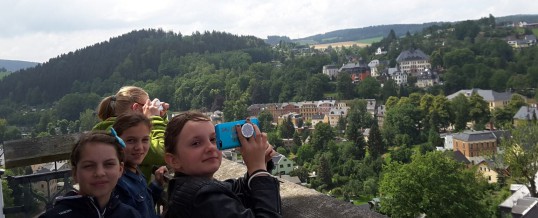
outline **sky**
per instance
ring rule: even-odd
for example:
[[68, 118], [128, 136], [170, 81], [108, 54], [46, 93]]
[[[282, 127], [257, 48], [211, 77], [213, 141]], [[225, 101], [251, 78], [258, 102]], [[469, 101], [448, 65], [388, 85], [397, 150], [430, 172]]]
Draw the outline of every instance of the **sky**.
[[102, 42], [134, 30], [154, 28], [189, 35], [196, 31], [223, 31], [239, 35], [252, 35], [265, 39], [269, 35], [285, 35], [293, 39], [300, 38], [341, 29], [393, 24], [410, 24], [441, 21], [459, 21], [486, 17], [490, 14], [496, 17], [519, 14], [538, 14], [538, 1], [524, 0], [452, 0], [446, 1], [424, 0], [296, 0], [122, 0], [0, 0], [0, 59], [31, 61], [42, 63], [60, 55]]

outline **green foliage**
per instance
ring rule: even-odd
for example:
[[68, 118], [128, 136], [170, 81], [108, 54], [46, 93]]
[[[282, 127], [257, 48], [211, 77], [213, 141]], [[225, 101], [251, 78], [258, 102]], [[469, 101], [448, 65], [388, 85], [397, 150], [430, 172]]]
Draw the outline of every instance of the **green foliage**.
[[469, 99], [469, 103], [470, 107], [469, 114], [470, 119], [475, 122], [475, 129], [478, 128], [482, 128], [485, 123], [489, 121], [490, 114], [489, 107], [488, 103], [484, 100], [482, 96], [478, 95], [477, 93], [473, 93]]
[[421, 119], [418, 104], [413, 104], [408, 100], [406, 98], [402, 98], [397, 105], [392, 107], [386, 111], [385, 121], [384, 122], [382, 132], [384, 140], [385, 139], [389, 146], [398, 145], [396, 139], [397, 135], [407, 135], [411, 141], [411, 143], [418, 142], [419, 140], [419, 131], [418, 127]]
[[503, 156], [504, 162], [509, 168], [511, 173], [511, 177], [517, 182], [521, 184], [527, 184], [530, 192], [531, 196], [536, 197], [538, 196], [538, 191], [536, 187], [535, 180], [536, 175], [538, 172], [538, 166], [535, 164], [538, 160], [538, 133], [538, 124], [534, 122], [527, 122], [511, 130], [511, 137], [505, 138], [501, 141], [501, 146], [504, 150]]
[[312, 135], [311, 139], [311, 143], [314, 149], [318, 150], [316, 151], [321, 151], [326, 149], [329, 141], [333, 140], [335, 136], [335, 132], [334, 134], [332, 127], [329, 124], [321, 122], [320, 122], [316, 124], [315, 129]]
[[337, 99], [342, 100], [348, 99], [352, 99], [355, 95], [354, 89], [354, 85], [352, 84], [352, 80], [350, 76], [346, 74], [338, 75], [336, 87], [337, 95]]
[[371, 126], [368, 138], [368, 142], [369, 154], [374, 158], [375, 158], [379, 157], [385, 153], [386, 149], [385, 145], [383, 141], [379, 127], [377, 123], [377, 120], [375, 120], [372, 126]]
[[292, 117], [290, 116], [288, 116], [285, 121], [283, 121], [282, 125], [279, 126], [280, 134], [281, 137], [284, 138], [289, 139], [293, 137], [295, 133], [295, 127], [292, 121]]
[[267, 110], [262, 110], [257, 117], [260, 124], [260, 130], [263, 132], [269, 132], [273, 130], [273, 124], [272, 126], [273, 118], [273, 117], [271, 113]]
[[358, 86], [357, 87], [357, 91], [358, 95], [360, 98], [371, 99], [378, 99], [381, 88], [380, 84], [375, 78], [371, 77], [367, 77], [367, 78], [360, 82]]
[[486, 189], [487, 183], [477, 175], [475, 170], [471, 169], [467, 169], [461, 164], [440, 152], [429, 152], [424, 155], [414, 155], [412, 163], [406, 164], [402, 164], [393, 162], [384, 169], [384, 173], [380, 182], [379, 192], [382, 193], [381, 200], [381, 211], [392, 217], [416, 217], [423, 214], [429, 217], [491, 217], [483, 200], [487, 196]]
[[470, 120], [469, 114], [470, 108], [470, 104], [468, 99], [464, 94], [460, 94], [453, 99], [450, 107], [454, 114], [454, 117], [455, 131], [460, 131], [465, 129], [468, 121]]
[[92, 108], [96, 108], [96, 105], [98, 105], [101, 99], [101, 97], [94, 93], [85, 94], [77, 93], [71, 93], [73, 94], [68, 94], [62, 97], [58, 102], [55, 108], [57, 117], [61, 119], [74, 120], [78, 119], [81, 111]]

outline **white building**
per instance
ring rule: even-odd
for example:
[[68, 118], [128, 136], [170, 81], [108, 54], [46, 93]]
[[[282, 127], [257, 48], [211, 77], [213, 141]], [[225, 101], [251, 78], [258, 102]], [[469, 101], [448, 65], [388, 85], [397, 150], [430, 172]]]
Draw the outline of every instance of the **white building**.
[[401, 71], [408, 74], [412, 75], [416, 75], [425, 70], [431, 68], [431, 65], [429, 61], [429, 56], [419, 49], [414, 50], [410, 49], [411, 50], [407, 50], [400, 53], [396, 60], [397, 61]]
[[287, 157], [281, 154], [279, 154], [272, 157], [272, 160], [275, 166], [271, 173], [274, 175], [289, 175], [290, 172], [294, 169], [295, 165], [293, 161], [288, 159]]
[[373, 60], [368, 64], [368, 68], [369, 66], [371, 70], [371, 76], [373, 77], [377, 77], [379, 76], [379, 72], [378, 67], [380, 65], [380, 61], [376, 59], [377, 60]]
[[322, 73], [325, 75], [330, 76], [328, 77], [332, 80], [336, 78], [339, 72], [339, 70], [337, 66], [333, 65], [325, 65], [324, 67], [323, 65]]
[[395, 71], [391, 76], [392, 80], [398, 85], [407, 85], [408, 74], [404, 72], [400, 71]]
[[387, 51], [383, 51], [381, 47], [378, 47], [375, 53], [375, 55], [383, 55], [387, 53]]

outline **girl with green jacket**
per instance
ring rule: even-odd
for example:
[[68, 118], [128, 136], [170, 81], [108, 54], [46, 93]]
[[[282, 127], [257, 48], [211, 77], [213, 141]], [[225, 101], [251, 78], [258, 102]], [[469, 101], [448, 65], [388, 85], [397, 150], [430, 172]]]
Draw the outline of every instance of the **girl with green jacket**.
[[135, 111], [142, 113], [150, 119], [152, 126], [150, 137], [151, 142], [148, 153], [140, 166], [141, 170], [147, 179], [151, 178], [152, 170], [158, 167], [166, 165], [164, 158], [164, 133], [168, 122], [166, 114], [169, 107], [169, 103], [161, 102], [157, 99], [151, 100], [147, 92], [141, 88], [134, 86], [124, 86], [115, 95], [109, 96], [102, 100], [97, 109], [98, 116], [101, 121], [93, 127], [93, 130], [110, 130], [115, 121], [117, 116], [130, 112]]

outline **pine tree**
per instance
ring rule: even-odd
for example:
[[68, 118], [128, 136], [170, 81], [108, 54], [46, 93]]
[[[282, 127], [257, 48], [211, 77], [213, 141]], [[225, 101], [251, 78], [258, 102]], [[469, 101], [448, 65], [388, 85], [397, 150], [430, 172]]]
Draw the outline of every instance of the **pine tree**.
[[372, 126], [371, 126], [368, 138], [368, 146], [369, 152], [372, 157], [376, 158], [382, 155], [386, 150], [384, 145], [379, 127], [377, 123], [377, 119], [375, 119]]

